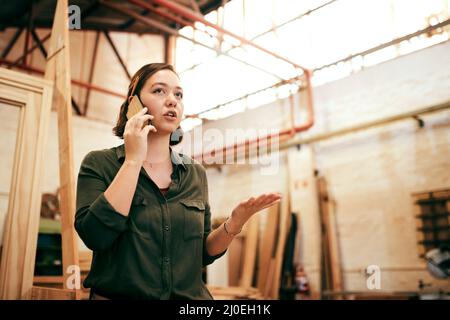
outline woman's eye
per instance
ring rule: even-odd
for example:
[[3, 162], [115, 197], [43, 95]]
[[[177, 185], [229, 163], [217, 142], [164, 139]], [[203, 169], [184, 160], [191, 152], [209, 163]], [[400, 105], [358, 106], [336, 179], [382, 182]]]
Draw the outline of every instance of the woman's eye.
[[159, 93], [163, 91], [161, 90], [163, 89], [160, 88], [156, 89], [153, 91], [155, 93]]
[[177, 94], [179, 98], [183, 98], [183, 93], [180, 92], [178, 93]]

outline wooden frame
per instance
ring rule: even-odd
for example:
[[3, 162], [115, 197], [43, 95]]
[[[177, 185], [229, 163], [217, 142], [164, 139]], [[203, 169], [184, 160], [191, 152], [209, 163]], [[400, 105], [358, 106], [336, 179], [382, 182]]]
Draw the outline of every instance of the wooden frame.
[[20, 111], [13, 168], [8, 207], [3, 239], [3, 247], [0, 265], [0, 299], [23, 299], [31, 298], [40, 213], [41, 197], [41, 179], [43, 168], [43, 157], [47, 139], [49, 118], [50, 117], [53, 88], [53, 83], [50, 81], [9, 70], [0, 67], [0, 101], [9, 105], [19, 107]]
[[[7, 236], [16, 241], [8, 241], [4, 251], [4, 263], [0, 280], [0, 299], [18, 299], [22, 298], [33, 299], [59, 299], [66, 298], [82, 299], [82, 293], [79, 289], [79, 284], [75, 282], [75, 288], [69, 288], [68, 268], [79, 264], [78, 251], [78, 243], [74, 228], [75, 198], [75, 182], [73, 172], [73, 159], [70, 66], [68, 19], [68, 0], [61, 0], [57, 2], [51, 36], [49, 44], [44, 81], [50, 89], [50, 94], [45, 94], [45, 115], [41, 116], [45, 118], [44, 130], [46, 134], [52, 102], [54, 104], [58, 117], [58, 128], [60, 185], [59, 189], [62, 231], [62, 258], [63, 272], [61, 285], [64, 290], [51, 288], [47, 292], [45, 287], [32, 287], [33, 283], [34, 268], [39, 217], [41, 191], [37, 189], [23, 188], [23, 183], [18, 188], [21, 194], [21, 198], [31, 197], [32, 209], [26, 211], [28, 215], [19, 217], [14, 213], [6, 227], [11, 231]], [[33, 136], [25, 137], [26, 143], [37, 148], [35, 153], [26, 156], [34, 159], [36, 171], [40, 166], [43, 149], [40, 140], [32, 140], [41, 136], [40, 130]], [[38, 121], [40, 114], [33, 114], [27, 124], [31, 128], [41, 128], [42, 122]], [[18, 179], [23, 170], [14, 168], [13, 178]], [[8, 97], [9, 103], [18, 106], [25, 105], [23, 101], [15, 102]], [[32, 183], [39, 184], [39, 176], [33, 175]], [[36, 105], [39, 98], [31, 98]], [[40, 107], [32, 110], [39, 113]], [[55, 277], [54, 282], [60, 277]], [[40, 88], [38, 83], [35, 87]]]

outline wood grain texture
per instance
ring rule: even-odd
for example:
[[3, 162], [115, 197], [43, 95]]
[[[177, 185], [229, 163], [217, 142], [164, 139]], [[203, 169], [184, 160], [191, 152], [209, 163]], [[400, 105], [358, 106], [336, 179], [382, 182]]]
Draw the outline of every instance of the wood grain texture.
[[0, 268], [0, 299], [21, 299], [30, 297], [33, 280], [41, 200], [41, 180], [43, 168], [43, 154], [46, 144], [51, 103], [52, 83], [43, 79], [26, 75], [13, 71], [0, 68], [0, 100], [4, 103], [19, 107], [20, 111], [11, 184], [9, 195], [9, 200], [3, 240], [3, 247]]
[[255, 268], [257, 248], [258, 242], [259, 220], [259, 214], [254, 214], [247, 223], [247, 231], [245, 241], [245, 254], [243, 258], [243, 264], [242, 275], [240, 279], [240, 287], [251, 287], [253, 284], [253, 279]]
[[[70, 54], [70, 50], [68, 28], [68, 4], [67, 0], [60, 0], [57, 4], [49, 47], [45, 74], [45, 78], [54, 81], [54, 95], [53, 99], [58, 115], [58, 129], [60, 185], [60, 202], [62, 233], [62, 250], [63, 272], [66, 281], [69, 274], [65, 271], [72, 265], [79, 265], [78, 252], [78, 240], [74, 228], [75, 200], [75, 187], [73, 159], [72, 130], [71, 84]], [[64, 287], [67, 288], [67, 281], [64, 282]]]
[[43, 287], [35, 286], [33, 286], [31, 292], [30, 299], [33, 300], [75, 300], [76, 298], [76, 291], [74, 290], [59, 289]]
[[259, 267], [258, 272], [256, 286], [263, 293], [266, 286], [265, 286], [268, 276], [269, 267], [271, 259], [274, 254], [275, 239], [276, 235], [277, 227], [279, 216], [279, 205], [275, 205], [267, 209], [268, 212], [266, 224], [259, 248], [259, 256], [258, 263]]
[[[273, 299], [279, 299], [279, 291], [281, 279], [282, 264], [284, 255], [284, 252], [290, 219], [290, 192], [288, 191], [284, 196], [281, 202], [280, 217], [278, 227], [279, 225], [279, 229], [277, 241], [276, 251], [273, 269], [273, 282], [270, 293], [270, 297]], [[287, 177], [287, 185], [289, 191], [289, 185], [290, 181]], [[286, 176], [289, 177], [289, 174]]]

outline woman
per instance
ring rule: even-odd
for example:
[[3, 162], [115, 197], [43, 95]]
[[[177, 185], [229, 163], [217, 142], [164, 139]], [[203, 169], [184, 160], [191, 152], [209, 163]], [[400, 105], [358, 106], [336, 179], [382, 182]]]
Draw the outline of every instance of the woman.
[[[211, 216], [208, 195], [207, 179], [204, 167], [186, 156], [173, 150], [169, 147], [180, 141], [180, 124], [183, 113], [183, 93], [178, 76], [171, 65], [160, 63], [144, 65], [132, 78], [128, 92], [128, 99], [123, 103], [114, 133], [125, 141], [123, 145], [109, 149], [90, 152], [83, 160], [78, 177], [75, 227], [82, 240], [94, 253], [90, 272], [84, 283], [85, 287], [91, 288], [91, 299], [212, 299], [202, 280], [202, 267], [209, 264], [224, 254], [233, 238], [253, 214], [280, 201], [281, 197], [278, 193], [266, 194], [238, 203], [225, 223], [211, 232]], [[127, 120], [128, 104], [136, 94], [145, 108]]]

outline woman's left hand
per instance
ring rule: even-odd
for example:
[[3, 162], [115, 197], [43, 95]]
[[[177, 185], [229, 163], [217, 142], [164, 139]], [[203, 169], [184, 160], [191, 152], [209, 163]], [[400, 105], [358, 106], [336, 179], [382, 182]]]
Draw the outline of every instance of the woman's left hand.
[[275, 204], [281, 201], [282, 197], [280, 193], [274, 192], [272, 193], [263, 194], [257, 197], [252, 197], [247, 200], [241, 202], [236, 206], [232, 212], [230, 219], [227, 224], [227, 226], [230, 230], [229, 231], [234, 233], [238, 232], [250, 217], [254, 214]]

